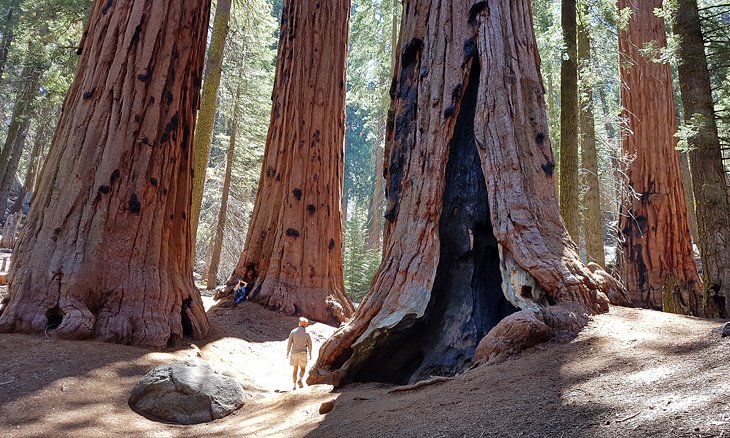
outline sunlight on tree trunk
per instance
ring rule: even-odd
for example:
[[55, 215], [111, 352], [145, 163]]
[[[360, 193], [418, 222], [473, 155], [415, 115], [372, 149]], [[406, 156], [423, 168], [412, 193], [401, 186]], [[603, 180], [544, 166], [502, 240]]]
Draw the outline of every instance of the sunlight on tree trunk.
[[654, 10], [662, 6], [662, 0], [648, 0], [640, 2], [629, 0], [618, 0], [619, 8], [631, 8], [632, 13], [628, 26], [619, 32], [619, 50], [622, 58], [621, 67], [622, 86], [621, 97], [627, 129], [622, 140], [623, 154], [634, 158], [628, 170], [628, 178], [631, 189], [636, 194], [628, 205], [623, 205], [619, 227], [622, 238], [622, 276], [634, 305], [678, 313], [698, 315], [702, 313], [701, 298], [702, 284], [694, 261], [678, 152], [676, 150], [676, 123], [670, 66], [653, 60], [654, 53], [642, 55], [642, 50], [649, 45], [666, 47], [666, 37], [663, 20], [654, 14]]
[[534, 321], [557, 339], [577, 332], [590, 314], [608, 311], [606, 294], [623, 294], [620, 284], [594, 265], [595, 273], [584, 267], [561, 219], [553, 180], [554, 160], [549, 140], [544, 98], [530, 8], [528, 0], [466, 3], [437, 0], [406, 0], [387, 136], [387, 199], [384, 259], [369, 291], [353, 318], [325, 343], [307, 381], [340, 385], [355, 381], [382, 381], [398, 383], [419, 380], [432, 375], [453, 375], [472, 365], [481, 340], [479, 361], [488, 361], [519, 350], [536, 337], [516, 338], [523, 321]]
[[284, 4], [273, 99], [273, 109], [257, 197], [244, 251], [234, 272], [227, 284], [229, 289], [241, 278], [252, 287], [251, 298], [270, 308], [336, 325], [350, 317], [354, 309], [344, 290], [342, 258], [342, 229], [341, 208], [343, 185], [343, 156], [345, 128], [345, 67], [347, 50], [350, 1], [324, 2], [288, 0]]
[[58, 337], [76, 339], [94, 337], [105, 341], [160, 347], [186, 335], [201, 339], [208, 330], [208, 320], [192, 275], [193, 258], [190, 225], [190, 205], [192, 186], [192, 143], [202, 75], [210, 3], [197, 0], [140, 0], [132, 2], [95, 2], [77, 76], [69, 91], [24, 232], [13, 256], [13, 272], [9, 285], [11, 298], [0, 319], [0, 331], [41, 332], [51, 328]]
[[194, 171], [191, 218], [191, 225], [194, 246], [197, 232], [210, 151], [212, 135], [218, 100], [218, 91], [220, 84], [224, 53], [229, 27], [230, 13], [233, 0], [217, 0], [210, 45], [206, 63], [202, 96], [194, 142]]

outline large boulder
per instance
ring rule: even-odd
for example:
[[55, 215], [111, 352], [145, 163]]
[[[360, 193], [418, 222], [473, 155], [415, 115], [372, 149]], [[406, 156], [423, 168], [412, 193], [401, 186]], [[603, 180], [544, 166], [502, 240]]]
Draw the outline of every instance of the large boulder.
[[153, 369], [139, 381], [133, 390], [129, 400], [130, 407], [136, 412], [150, 419], [179, 424], [194, 424], [207, 422], [227, 416], [244, 405], [246, 395], [241, 385], [236, 379], [223, 375], [212, 368], [207, 362], [197, 359], [193, 359], [161, 365]]

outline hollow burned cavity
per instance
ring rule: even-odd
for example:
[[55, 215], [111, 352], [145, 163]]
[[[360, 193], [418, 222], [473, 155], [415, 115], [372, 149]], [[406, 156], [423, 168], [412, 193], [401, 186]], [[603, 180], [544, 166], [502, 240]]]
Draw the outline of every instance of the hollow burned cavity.
[[503, 295], [498, 246], [491, 224], [488, 193], [474, 134], [474, 125], [480, 68], [475, 58], [462, 100], [449, 150], [442, 213], [439, 226], [440, 258], [429, 304], [425, 316], [419, 319], [405, 319], [378, 340], [378, 346], [361, 367], [354, 380], [399, 383], [413, 382], [437, 375], [442, 376], [454, 375], [471, 365], [476, 347], [481, 339], [501, 320], [516, 310]]

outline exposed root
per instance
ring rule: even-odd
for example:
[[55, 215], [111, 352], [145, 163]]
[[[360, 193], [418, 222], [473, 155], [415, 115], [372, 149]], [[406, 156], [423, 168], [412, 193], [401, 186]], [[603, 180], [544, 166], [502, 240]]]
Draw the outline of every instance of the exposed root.
[[585, 307], [576, 303], [563, 303], [558, 305], [545, 308], [538, 311], [524, 310], [511, 315], [504, 319], [484, 337], [477, 348], [475, 356], [475, 365], [494, 364], [502, 362], [508, 358], [526, 349], [551, 340], [559, 342], [567, 342], [573, 339], [588, 322], [590, 313]]
[[448, 381], [453, 380], [453, 377], [434, 377], [427, 380], [420, 381], [413, 384], [400, 386], [390, 390], [386, 393], [390, 394], [394, 393], [412, 391], [423, 387], [447, 382]]

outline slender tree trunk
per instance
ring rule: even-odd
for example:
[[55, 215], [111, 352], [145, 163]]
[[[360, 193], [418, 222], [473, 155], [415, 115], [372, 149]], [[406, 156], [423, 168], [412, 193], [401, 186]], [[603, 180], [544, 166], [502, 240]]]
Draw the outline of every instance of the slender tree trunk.
[[629, 186], [638, 195], [623, 207], [619, 225], [623, 240], [622, 275], [634, 305], [685, 314], [701, 315], [701, 296], [702, 286], [693, 257], [679, 157], [676, 147], [676, 123], [670, 67], [642, 55], [639, 51], [651, 42], [660, 47], [667, 46], [663, 20], [654, 14], [654, 9], [662, 6], [662, 0], [648, 0], [640, 2], [629, 0], [618, 0], [619, 9], [630, 8], [632, 13], [628, 26], [619, 32], [619, 50], [622, 57], [621, 68], [622, 83], [621, 100], [629, 133], [623, 137], [622, 146], [625, 155], [635, 156], [628, 170]]
[[373, 155], [375, 172], [373, 193], [369, 204], [368, 219], [369, 230], [366, 240], [366, 248], [370, 250], [381, 248], [382, 243], [382, 239], [383, 192], [384, 184], [383, 171], [383, 151], [381, 147], [385, 139], [385, 120], [380, 120], [377, 127], [378, 133], [376, 143]]
[[9, 214], [13, 214], [21, 211], [24, 203], [25, 198], [31, 187], [37, 163], [42, 147], [42, 141], [46, 134], [47, 124], [43, 123], [37, 127], [33, 142], [33, 147], [28, 159], [28, 163], [20, 192], [14, 202], [10, 209]]
[[226, 152], [226, 167], [222, 193], [221, 203], [218, 216], [211, 259], [207, 275], [207, 283], [206, 288], [209, 290], [216, 288], [223, 243], [224, 234], [227, 217], [228, 202], [231, 184], [238, 129], [238, 121], [240, 117], [240, 106], [241, 86], [239, 83], [236, 93], [233, 115], [231, 122], [230, 135], [228, 148]]
[[3, 20], [1, 32], [2, 32], [2, 38], [0, 41], [0, 82], [2, 79], [10, 48], [14, 39], [14, 32], [16, 16], [18, 15], [18, 10], [19, 0], [15, 0], [10, 3], [7, 12], [3, 14]]
[[336, 325], [353, 315], [353, 306], [344, 292], [342, 258], [342, 206], [345, 103], [345, 67], [348, 37], [349, 1], [327, 2], [311, 0], [285, 0], [279, 44], [272, 113], [257, 197], [244, 251], [234, 272], [228, 282], [229, 289], [241, 278], [252, 286], [251, 298], [270, 308]]
[[608, 302], [602, 291], [621, 293], [620, 286], [603, 271], [590, 272], [582, 263], [561, 219], [553, 178], [554, 161], [549, 138], [543, 90], [529, 0], [505, 0], [471, 3], [440, 0], [406, 0], [387, 138], [388, 147], [386, 229], [388, 233], [384, 260], [369, 292], [353, 318], [325, 343], [308, 381], [341, 385], [353, 381], [408, 382], [434, 375], [451, 375], [471, 366], [480, 339], [487, 357], [518, 350], [519, 341], [512, 336], [522, 328], [521, 321], [531, 321], [558, 337], [579, 330], [578, 317], [561, 328], [559, 321], [566, 322], [559, 309], [574, 308], [574, 316], [606, 311]]
[[[596, 143], [593, 91], [591, 85], [587, 85], [581, 92], [586, 96], [585, 101], [580, 106], [582, 181], [585, 188], [582, 201], [583, 211], [583, 233], [585, 241], [587, 260], [605, 267], [603, 216], [601, 206], [601, 198]], [[589, 72], [591, 68], [591, 44], [589, 30], [586, 24], [587, 16], [587, 6], [579, 23], [578, 34], [578, 58], [582, 71]]]
[[560, 165], [560, 211], [569, 234], [577, 244], [580, 240], [580, 231], [581, 225], [579, 203], [579, 175], [580, 161], [578, 143], [579, 109], [578, 94], [577, 20], [576, 22], [577, 9], [576, 0], [562, 0], [561, 17], [564, 47], [561, 65], [561, 120]]
[[34, 100], [37, 94], [40, 82], [41, 73], [30, 64], [23, 69], [22, 75], [25, 80], [22, 88], [17, 97], [6, 139], [0, 154], [0, 220], [5, 220], [8, 198], [14, 181], [18, 165], [22, 154], [31, 120], [31, 116]]
[[11, 208], [9, 213], [13, 214], [21, 211], [26, 197], [27, 193], [33, 191], [33, 185], [36, 178], [39, 163], [50, 128], [48, 120], [50, 116], [52, 109], [51, 105], [45, 105], [38, 117], [38, 126], [36, 126], [32, 149], [30, 153], [23, 183], [19, 194]]
[[708, 315], [727, 317], [730, 313], [730, 237], [730, 203], [726, 186], [721, 150], [713, 104], [710, 80], [696, 0], [679, 0], [674, 31], [681, 38], [679, 76], [685, 119], [690, 124], [694, 118], [699, 129], [696, 135], [689, 139], [691, 149], [689, 153], [696, 205], [700, 253], [702, 257], [704, 288], [704, 305]]
[[698, 225], [697, 221], [695, 201], [693, 191], [693, 184], [690, 167], [688, 153], [686, 152], [680, 152], [680, 163], [683, 183], [685, 188], [685, 201], [688, 207], [688, 223], [692, 240], [695, 244], [699, 245]]
[[191, 219], [194, 246], [198, 227], [211, 144], [218, 99], [218, 91], [220, 83], [224, 53], [229, 27], [230, 13], [233, 0], [217, 0], [210, 45], [206, 63], [201, 105], [198, 117], [194, 145], [195, 154], [194, 159], [195, 172], [194, 174]]
[[69, 91], [26, 226], [14, 253], [12, 273], [9, 284], [10, 302], [0, 317], [0, 331], [41, 332], [50, 327], [58, 337], [78, 339], [92, 337], [112, 342], [161, 346], [185, 335], [200, 338], [208, 331], [208, 319], [192, 276], [193, 265], [190, 211], [192, 184], [192, 145], [205, 50], [209, 3], [196, 0], [137, 0], [133, 2], [96, 2], [76, 79]]

